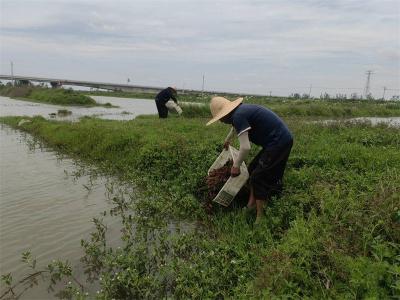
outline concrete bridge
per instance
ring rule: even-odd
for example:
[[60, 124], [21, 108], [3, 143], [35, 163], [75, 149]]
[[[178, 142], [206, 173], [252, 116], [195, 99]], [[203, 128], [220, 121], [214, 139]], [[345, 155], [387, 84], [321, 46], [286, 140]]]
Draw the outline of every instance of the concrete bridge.
[[120, 84], [100, 82], [83, 81], [77, 80], [73, 80], [54, 78], [46, 78], [36, 77], [22, 76], [0, 75], [0, 80], [12, 80], [26, 82], [38, 82], [49, 83], [53, 87], [60, 87], [64, 85], [80, 86], [94, 88], [110, 90], [116, 91], [133, 92], [143, 92], [154, 93], [164, 89], [161, 87], [146, 86], [136, 85]]
[[[0, 75], [0, 80], [12, 80], [29, 83], [30, 82], [38, 82], [49, 83], [53, 87], [60, 87], [64, 85], [78, 86], [94, 88], [116, 91], [133, 92], [157, 93], [166, 87], [143, 86], [141, 85], [115, 84], [116, 83], [95, 82], [89, 81], [72, 80], [55, 78], [46, 78], [38, 77], [24, 76]], [[221, 92], [213, 91], [204, 91], [204, 93], [212, 94], [225, 95], [239, 95], [238, 93]], [[184, 92], [187, 93], [202, 93], [202, 90], [197, 90], [185, 89]], [[246, 96], [251, 96], [255, 94], [245, 94], [241, 93], [240, 95]]]

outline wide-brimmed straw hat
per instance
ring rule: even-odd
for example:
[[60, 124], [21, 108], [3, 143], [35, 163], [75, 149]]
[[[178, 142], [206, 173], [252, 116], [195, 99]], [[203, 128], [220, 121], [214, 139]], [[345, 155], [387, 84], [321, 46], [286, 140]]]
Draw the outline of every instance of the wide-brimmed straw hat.
[[206, 125], [208, 125], [207, 126], [222, 118], [227, 115], [232, 111], [240, 104], [242, 103], [243, 99], [244, 98], [239, 98], [233, 101], [231, 101], [223, 97], [214, 97], [211, 99], [210, 106], [211, 113], [213, 117]]

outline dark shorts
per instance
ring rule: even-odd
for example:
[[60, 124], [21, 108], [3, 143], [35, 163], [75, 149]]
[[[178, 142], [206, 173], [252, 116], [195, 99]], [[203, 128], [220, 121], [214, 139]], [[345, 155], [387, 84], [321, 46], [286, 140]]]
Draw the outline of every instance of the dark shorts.
[[157, 108], [159, 116], [159, 118], [167, 118], [168, 116], [168, 110], [166, 106], [165, 107], [165, 103], [163, 103], [156, 98], [155, 101]]
[[280, 194], [283, 187], [282, 181], [287, 161], [290, 154], [293, 143], [293, 140], [284, 146], [271, 149], [262, 149], [252, 161], [248, 168], [250, 176], [249, 180], [250, 186], [253, 188], [255, 199], [267, 200], [269, 198]]

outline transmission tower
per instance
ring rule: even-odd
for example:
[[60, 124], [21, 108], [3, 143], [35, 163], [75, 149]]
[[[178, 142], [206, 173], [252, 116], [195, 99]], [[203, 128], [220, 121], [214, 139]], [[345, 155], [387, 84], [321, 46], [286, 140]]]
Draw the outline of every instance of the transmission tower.
[[14, 72], [14, 67], [13, 69], [14, 65], [12, 61], [10, 63], [11, 67], [11, 71], [12, 83], [13, 87], [15, 85]]
[[372, 70], [368, 70], [367, 72], [366, 70], [367, 79], [365, 89], [364, 95], [365, 93], [365, 98], [369, 98], [368, 97], [370, 94], [370, 80], [371, 76], [373, 73], [373, 71]]

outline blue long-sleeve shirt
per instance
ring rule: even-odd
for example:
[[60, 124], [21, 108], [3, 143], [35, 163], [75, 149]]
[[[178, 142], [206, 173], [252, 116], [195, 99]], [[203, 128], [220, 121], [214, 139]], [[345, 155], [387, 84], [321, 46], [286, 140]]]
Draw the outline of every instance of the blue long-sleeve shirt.
[[249, 133], [248, 135], [251, 142], [264, 148], [272, 148], [278, 146], [282, 146], [294, 139], [286, 124], [275, 114], [275, 113], [263, 106], [251, 104], [241, 104], [232, 112], [232, 124], [236, 131], [238, 136], [247, 130]]

